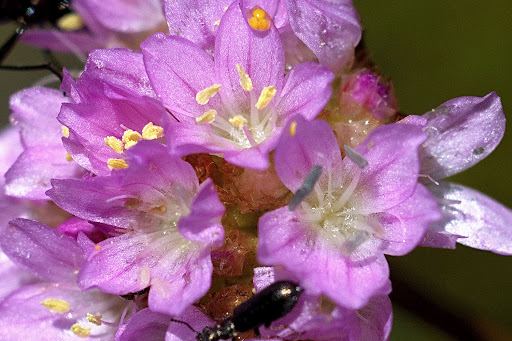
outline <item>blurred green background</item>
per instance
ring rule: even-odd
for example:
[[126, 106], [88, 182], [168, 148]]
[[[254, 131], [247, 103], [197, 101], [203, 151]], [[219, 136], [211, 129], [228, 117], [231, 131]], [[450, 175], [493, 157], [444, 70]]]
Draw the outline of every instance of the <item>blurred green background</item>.
[[[413, 114], [421, 114], [454, 97], [467, 95], [482, 96], [494, 90], [501, 96], [506, 116], [510, 120], [502, 143], [493, 154], [476, 166], [452, 180], [477, 189], [512, 207], [512, 123], [512, 22], [512, 0], [489, 0], [485, 2], [476, 0], [430, 1], [394, 0], [381, 1], [355, 0], [365, 31], [365, 39], [373, 60], [394, 82], [401, 112]], [[474, 250], [460, 246], [455, 251], [420, 248], [405, 257], [389, 258], [392, 271], [404, 278], [421, 293], [454, 311], [468, 316], [495, 332], [488, 340], [512, 340], [512, 258]], [[395, 306], [394, 324], [391, 340], [452, 340], [449, 336]], [[1, 125], [6, 124], [9, 113], [8, 98], [10, 93], [29, 86], [48, 73], [44, 72], [12, 72], [0, 70], [0, 109]], [[44, 60], [38, 50], [19, 45], [9, 57], [6, 63], [26, 65], [38, 63]], [[15, 28], [11, 24], [0, 27], [0, 41], [4, 41]], [[65, 59], [65, 66], [71, 60]]]

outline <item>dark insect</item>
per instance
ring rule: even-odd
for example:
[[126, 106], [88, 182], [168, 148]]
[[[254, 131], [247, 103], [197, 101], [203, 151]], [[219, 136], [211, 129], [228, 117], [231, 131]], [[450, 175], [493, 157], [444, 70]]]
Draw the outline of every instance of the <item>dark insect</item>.
[[143, 295], [149, 292], [150, 287], [147, 287], [137, 292], [127, 294], [119, 296], [122, 298], [128, 300], [133, 300], [138, 296]]
[[213, 327], [206, 327], [200, 332], [195, 331], [188, 323], [177, 320], [172, 321], [184, 324], [190, 329], [197, 333], [196, 341], [202, 341], [235, 340], [238, 333], [254, 330], [256, 335], [260, 336], [258, 328], [262, 325], [268, 328], [272, 322], [284, 316], [291, 311], [296, 304], [303, 290], [298, 284], [288, 281], [278, 281], [264, 289], [234, 309], [233, 316], [225, 319]]
[[48, 69], [62, 79], [61, 73], [57, 67], [52, 64], [52, 62], [40, 65], [24, 66], [15, 66], [1, 65], [4, 60], [15, 45], [21, 35], [29, 28], [36, 27], [52, 26], [59, 29], [59, 21], [66, 15], [71, 14], [70, 4], [70, 0], [0, 0], [0, 22], [15, 21], [18, 25], [17, 29], [10, 37], [0, 48], [0, 69], [17, 70], [33, 70]]

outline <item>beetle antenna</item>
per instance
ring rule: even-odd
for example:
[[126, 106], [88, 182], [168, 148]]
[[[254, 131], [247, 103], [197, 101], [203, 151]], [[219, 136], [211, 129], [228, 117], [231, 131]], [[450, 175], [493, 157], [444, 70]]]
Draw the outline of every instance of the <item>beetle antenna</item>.
[[194, 329], [191, 325], [186, 322], [178, 320], [172, 319], [171, 317], [170, 321], [178, 323], [180, 323], [187, 326], [190, 330], [197, 334], [199, 334], [199, 332]]

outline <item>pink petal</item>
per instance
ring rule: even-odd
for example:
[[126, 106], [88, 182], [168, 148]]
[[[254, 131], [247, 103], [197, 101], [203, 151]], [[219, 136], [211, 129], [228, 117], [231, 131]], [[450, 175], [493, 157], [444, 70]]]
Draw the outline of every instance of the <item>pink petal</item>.
[[428, 187], [437, 198], [443, 212], [443, 219], [430, 228], [439, 233], [461, 238], [456, 241], [464, 245], [478, 249], [491, 251], [498, 254], [512, 255], [512, 210], [491, 198], [473, 189], [463, 186], [451, 183], [442, 183], [438, 186], [433, 185]]
[[428, 140], [423, 144], [420, 150], [421, 160], [421, 174], [427, 174], [437, 180], [456, 174], [478, 163], [493, 151], [502, 139], [505, 128], [505, 118], [500, 98], [493, 92], [484, 97], [459, 97], [446, 102], [436, 109], [423, 115], [429, 120], [424, 130], [429, 136]]
[[70, 237], [63, 235], [59, 232], [43, 224], [33, 221], [19, 218], [12, 221], [8, 229], [8, 233], [4, 233], [0, 235], [0, 244], [2, 249], [9, 258], [18, 264], [27, 268], [33, 273], [39, 277], [51, 281], [63, 283], [67, 282], [72, 283], [76, 283], [76, 271], [80, 269], [83, 261], [82, 252], [74, 240]]

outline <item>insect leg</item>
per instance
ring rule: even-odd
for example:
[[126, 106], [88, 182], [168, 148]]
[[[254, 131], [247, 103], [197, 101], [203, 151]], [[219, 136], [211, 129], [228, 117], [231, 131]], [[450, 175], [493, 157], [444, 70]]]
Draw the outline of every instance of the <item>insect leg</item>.
[[22, 28], [18, 28], [5, 43], [1, 46], [0, 51], [0, 65], [15, 45], [18, 40], [19, 36], [22, 34], [23, 30]]
[[46, 50], [47, 54], [50, 60], [48, 63], [36, 65], [24, 66], [1, 65], [3, 61], [8, 55], [17, 42], [19, 38], [23, 33], [25, 28], [19, 27], [11, 36], [0, 48], [0, 69], [7, 70], [21, 71], [42, 70], [48, 70], [54, 74], [62, 81], [63, 78], [62, 69], [53, 56]]

